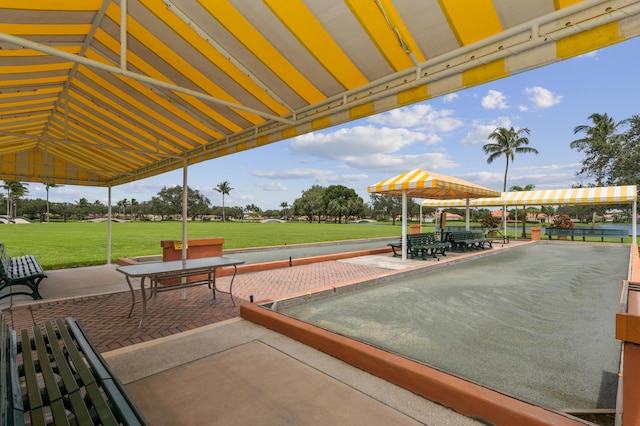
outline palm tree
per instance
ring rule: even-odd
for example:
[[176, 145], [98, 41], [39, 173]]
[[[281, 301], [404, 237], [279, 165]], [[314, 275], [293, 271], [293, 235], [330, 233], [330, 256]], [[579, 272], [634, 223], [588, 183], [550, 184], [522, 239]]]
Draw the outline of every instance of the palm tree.
[[[524, 187], [516, 186], [512, 186], [509, 191], [531, 191], [535, 188], [535, 184], [529, 184]], [[523, 208], [522, 234], [522, 238], [526, 238], [526, 208]], [[517, 205], [516, 207], [516, 217], [517, 215]]]
[[229, 195], [230, 191], [233, 190], [233, 189], [228, 181], [223, 181], [213, 188], [216, 191], [222, 194], [222, 204], [223, 222], [225, 222], [225, 206], [224, 199], [225, 195]]
[[588, 116], [594, 125], [579, 125], [574, 128], [574, 134], [583, 133], [587, 136], [583, 138], [575, 140], [570, 143], [570, 148], [579, 151], [585, 151], [587, 158], [583, 163], [583, 168], [581, 172], [587, 172], [591, 171], [595, 176], [597, 186], [602, 186], [604, 182], [605, 169], [615, 157], [616, 144], [614, 143], [617, 137], [616, 132], [619, 126], [625, 123], [625, 121], [617, 123], [610, 117], [606, 113], [602, 114], [595, 113]]
[[50, 213], [49, 208], [49, 189], [62, 186], [54, 183], [47, 183], [45, 184], [46, 194], [46, 220], [48, 224], [49, 222], [49, 217]]
[[537, 149], [522, 145], [529, 145], [529, 139], [521, 134], [530, 134], [529, 128], [521, 128], [516, 131], [512, 126], [509, 130], [503, 127], [498, 127], [488, 137], [496, 142], [485, 144], [483, 148], [484, 153], [488, 155], [487, 162], [489, 165], [500, 156], [504, 155], [506, 159], [506, 164], [504, 178], [503, 189], [506, 193], [509, 162], [514, 160], [515, 153], [531, 153], [538, 154]]
[[7, 190], [7, 223], [12, 223], [11, 218], [16, 216], [15, 205], [16, 201], [21, 197], [27, 194], [28, 190], [27, 185], [17, 181], [4, 181], [3, 188]]
[[[507, 178], [510, 160], [514, 161], [515, 153], [531, 153], [538, 154], [538, 150], [534, 148], [525, 146], [529, 144], [529, 139], [522, 134], [530, 135], [529, 129], [523, 128], [516, 130], [512, 127], [508, 129], [504, 127], [498, 127], [490, 134], [488, 138], [495, 141], [484, 145], [483, 148], [484, 153], [488, 155], [487, 162], [490, 165], [494, 160], [503, 155], [505, 156], [506, 162], [503, 186], [503, 192], [506, 192], [507, 184]], [[506, 222], [506, 205], [503, 209], [503, 227]]]
[[280, 204], [280, 206], [283, 210], [283, 216], [286, 221], [287, 219], [287, 210], [289, 207], [288, 202], [285, 201]]
[[[616, 124], [613, 118], [608, 116], [606, 113], [602, 114], [595, 113], [588, 116], [594, 125], [579, 125], [574, 128], [574, 134], [583, 133], [587, 136], [583, 138], [575, 140], [570, 143], [570, 148], [585, 152], [586, 158], [582, 163], [583, 166], [580, 172], [595, 175], [596, 182], [596, 186], [603, 186], [605, 183], [605, 171], [615, 160], [617, 156], [619, 136], [616, 133], [617, 129], [628, 120], [624, 120]], [[596, 216], [598, 208], [594, 208], [592, 215], [592, 227], [596, 226], [595, 225]]]

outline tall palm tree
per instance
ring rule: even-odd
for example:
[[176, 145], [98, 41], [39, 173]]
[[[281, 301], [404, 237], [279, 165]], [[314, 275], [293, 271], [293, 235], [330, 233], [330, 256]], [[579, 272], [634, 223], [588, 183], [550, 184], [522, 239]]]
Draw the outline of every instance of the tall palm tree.
[[280, 206], [283, 210], [283, 216], [286, 221], [287, 219], [287, 210], [289, 207], [289, 206], [288, 202], [285, 201], [280, 203]]
[[[524, 187], [516, 186], [512, 186], [509, 191], [531, 191], [535, 188], [535, 184], [529, 184]], [[526, 206], [523, 210], [522, 232], [522, 237], [526, 239]], [[517, 215], [517, 205], [516, 207], [516, 217]]]
[[[593, 126], [585, 125], [579, 125], [574, 128], [574, 134], [584, 133], [585, 137], [575, 140], [570, 143], [570, 148], [575, 149], [580, 152], [584, 151], [587, 157], [582, 162], [581, 173], [595, 176], [596, 186], [604, 186], [606, 171], [616, 159], [619, 149], [620, 136], [616, 133], [619, 127], [628, 121], [626, 120], [616, 123], [613, 118], [605, 114], [593, 113], [588, 118], [593, 122]], [[592, 214], [592, 227], [595, 226], [596, 215], [599, 209], [594, 207]]]
[[[506, 160], [503, 188], [503, 192], [506, 192], [507, 184], [507, 178], [510, 161], [514, 161], [515, 153], [531, 153], [538, 154], [538, 150], [534, 148], [525, 146], [529, 144], [529, 139], [523, 134], [530, 135], [529, 129], [523, 128], [516, 130], [512, 127], [508, 129], [504, 127], [498, 127], [490, 134], [488, 138], [495, 141], [494, 142], [483, 145], [483, 152], [488, 155], [486, 163], [491, 164], [494, 160], [503, 155], [505, 156]], [[506, 222], [506, 208], [503, 208], [503, 227]]]
[[593, 126], [585, 125], [579, 125], [574, 128], [574, 134], [584, 133], [585, 137], [575, 140], [570, 143], [570, 148], [575, 149], [580, 152], [584, 151], [587, 157], [583, 162], [583, 168], [581, 172], [589, 172], [595, 175], [597, 187], [604, 184], [605, 171], [611, 160], [615, 158], [616, 144], [614, 143], [618, 137], [615, 132], [625, 121], [617, 123], [605, 113], [603, 114], [593, 113], [588, 118], [593, 122]]
[[49, 223], [49, 217], [50, 213], [49, 208], [49, 189], [62, 186], [54, 183], [47, 183], [45, 184], [46, 196], [46, 222]]
[[7, 219], [8, 223], [12, 223], [11, 218], [16, 216], [15, 206], [15, 202], [20, 198], [28, 193], [27, 185], [17, 181], [4, 181], [3, 185], [2, 187], [7, 190]]
[[225, 195], [229, 195], [230, 191], [233, 190], [233, 189], [228, 181], [223, 181], [213, 188], [216, 191], [222, 194], [222, 204], [223, 222], [225, 222], [226, 221], [225, 216], [225, 206], [224, 199]]
[[509, 129], [502, 127], [498, 127], [490, 134], [488, 138], [495, 141], [484, 145], [483, 148], [484, 153], [488, 155], [487, 162], [490, 165], [494, 160], [503, 155], [505, 156], [506, 162], [503, 186], [503, 191], [506, 192], [507, 184], [507, 178], [510, 161], [514, 161], [515, 153], [531, 153], [538, 154], [538, 150], [532, 147], [524, 146], [529, 144], [529, 139], [522, 134], [530, 135], [529, 129], [523, 128], [516, 130], [512, 127]]

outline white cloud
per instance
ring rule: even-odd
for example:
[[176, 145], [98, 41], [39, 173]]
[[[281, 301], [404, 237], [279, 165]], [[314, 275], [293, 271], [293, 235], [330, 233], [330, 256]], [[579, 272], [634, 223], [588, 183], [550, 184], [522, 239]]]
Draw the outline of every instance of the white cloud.
[[482, 98], [482, 102], [481, 103], [483, 108], [488, 109], [505, 109], [510, 108], [506, 100], [506, 96], [502, 93], [498, 91], [493, 90], [489, 90], [488, 95]]
[[392, 155], [382, 154], [377, 154], [364, 157], [354, 157], [347, 162], [351, 167], [363, 170], [368, 170], [376, 172], [383, 172], [398, 173], [416, 168], [421, 168], [429, 170], [437, 170], [453, 168], [459, 165], [444, 153], [425, 153], [421, 154]]
[[258, 187], [266, 191], [287, 191], [288, 189], [287, 187], [280, 182], [262, 182], [257, 184]]
[[290, 147], [294, 154], [309, 155], [332, 160], [343, 160], [351, 156], [378, 153], [386, 153], [395, 152], [418, 141], [423, 141], [427, 139], [426, 135], [405, 129], [394, 129], [386, 127], [380, 128], [373, 126], [357, 126], [352, 128], [343, 128], [334, 132], [326, 133], [316, 132], [302, 135], [292, 140]]
[[457, 99], [459, 99], [459, 95], [456, 93], [452, 93], [445, 95], [443, 98], [443, 103], [450, 103]]
[[529, 100], [536, 106], [540, 108], [548, 108], [555, 105], [559, 104], [562, 100], [562, 96], [556, 95], [552, 92], [542, 87], [536, 86], [537, 87], [526, 88], [524, 92], [530, 95]]
[[599, 50], [593, 50], [595, 51], [588, 52], [584, 54], [577, 56], [576, 57], [576, 58], [585, 59], [589, 59], [593, 58], [598, 59], [598, 54]]
[[485, 123], [477, 120], [472, 123], [472, 128], [462, 140], [461, 144], [465, 146], [472, 145], [483, 145], [489, 142], [488, 136], [498, 127], [504, 127], [508, 128], [511, 127], [511, 122], [509, 118], [505, 117], [499, 117], [498, 119], [494, 120], [489, 123]]
[[371, 117], [369, 121], [376, 124], [394, 127], [411, 128], [429, 133], [442, 132], [449, 132], [464, 125], [462, 120], [453, 116], [455, 112], [454, 110], [446, 109], [439, 110], [427, 104], [419, 104], [411, 106], [400, 108]]
[[304, 168], [293, 168], [295, 169], [277, 170], [255, 170], [250, 173], [257, 177], [272, 179], [306, 179], [321, 180], [326, 179], [334, 173], [330, 170], [305, 168]]

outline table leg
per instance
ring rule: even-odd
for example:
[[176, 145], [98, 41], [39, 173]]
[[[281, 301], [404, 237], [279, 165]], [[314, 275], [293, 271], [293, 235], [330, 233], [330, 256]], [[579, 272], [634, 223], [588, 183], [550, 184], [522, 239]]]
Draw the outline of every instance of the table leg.
[[235, 302], [233, 298], [232, 289], [233, 284], [237, 271], [237, 266], [233, 265], [234, 269], [234, 273], [231, 280], [230, 284], [229, 291], [227, 292], [217, 289], [216, 284], [216, 272], [217, 268], [213, 268], [213, 275], [214, 301], [215, 299], [215, 291], [218, 291], [222, 293], [226, 293], [229, 294], [232, 302], [233, 306], [236, 306]]
[[141, 328], [143, 324], [146, 314], [146, 305], [147, 299], [146, 299], [144, 283], [145, 279], [144, 275], [141, 279], [141, 295], [143, 308], [142, 309], [142, 315], [139, 324], [139, 328]]
[[130, 318], [135, 304], [135, 293], [132, 285], [130, 281], [130, 279], [128, 275], [126, 275], [126, 280], [131, 292], [132, 300], [131, 307], [128, 316], [128, 318]]

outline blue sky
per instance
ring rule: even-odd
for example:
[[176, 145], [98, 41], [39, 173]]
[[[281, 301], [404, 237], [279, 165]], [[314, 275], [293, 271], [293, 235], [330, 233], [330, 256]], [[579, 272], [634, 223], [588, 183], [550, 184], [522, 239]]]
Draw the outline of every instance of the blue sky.
[[[199, 190], [215, 205], [222, 205], [221, 195], [212, 189], [220, 182], [227, 180], [233, 189], [225, 199], [226, 206], [243, 206], [254, 204], [263, 209], [279, 209], [282, 202], [291, 203], [314, 184], [325, 186], [340, 184], [353, 188], [367, 203], [370, 199], [366, 186], [415, 168], [421, 168], [461, 178], [497, 190], [502, 190], [504, 171], [504, 156], [488, 165], [481, 147], [488, 142], [487, 136], [498, 126], [530, 129], [530, 146], [538, 150], [540, 154], [519, 154], [510, 166], [507, 187], [534, 184], [536, 189], [568, 188], [579, 181], [576, 176], [583, 154], [569, 148], [570, 142], [582, 136], [572, 133], [576, 126], [591, 123], [588, 117], [594, 113], [606, 113], [618, 121], [640, 114], [640, 85], [638, 79], [640, 67], [640, 37], [582, 56], [410, 106], [266, 146], [197, 164], [188, 168], [188, 186]], [[112, 188], [113, 203], [123, 199], [150, 200], [162, 187], [182, 184], [182, 169], [151, 178]], [[75, 186], [64, 186], [50, 190], [50, 201], [76, 203], [80, 198], [107, 203], [107, 189]], [[30, 183], [28, 198], [46, 198], [43, 184]]]

